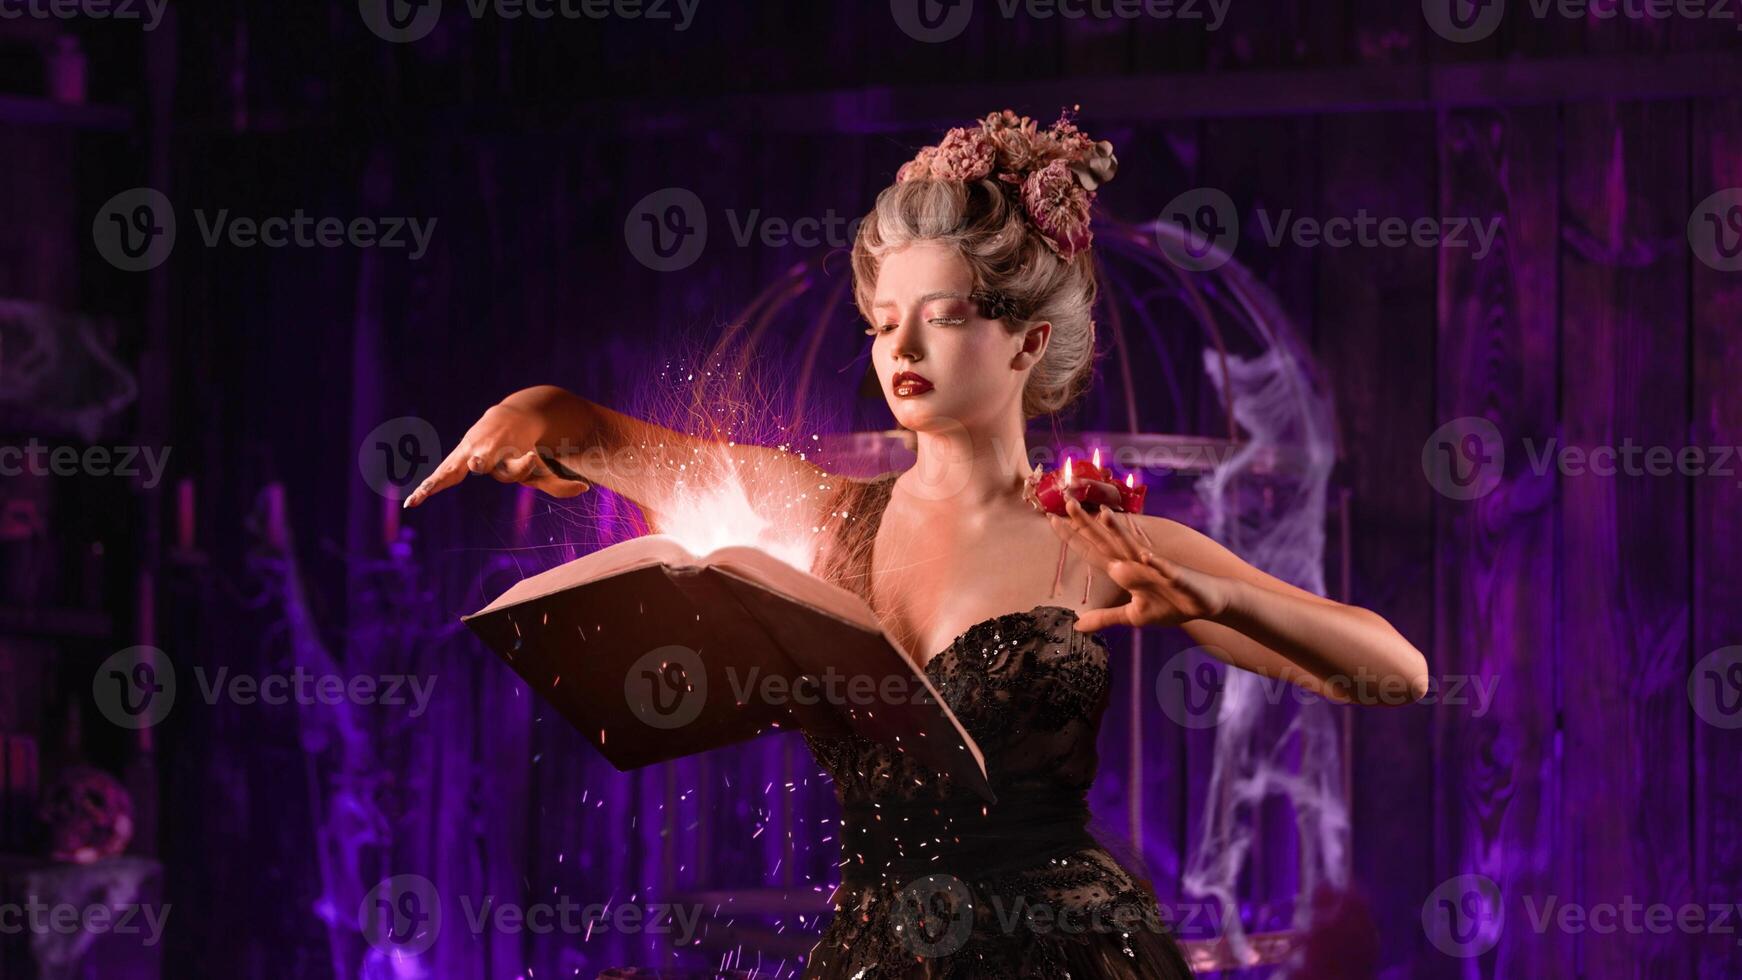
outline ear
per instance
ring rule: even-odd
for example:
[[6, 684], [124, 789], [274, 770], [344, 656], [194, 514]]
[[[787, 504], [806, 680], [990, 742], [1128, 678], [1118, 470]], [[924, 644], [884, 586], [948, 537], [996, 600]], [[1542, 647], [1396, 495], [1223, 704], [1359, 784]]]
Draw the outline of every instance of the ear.
[[1029, 326], [1021, 336], [1021, 347], [1012, 363], [1014, 369], [1021, 370], [1033, 366], [1043, 357], [1049, 343], [1051, 326], [1050, 322], [1042, 321]]

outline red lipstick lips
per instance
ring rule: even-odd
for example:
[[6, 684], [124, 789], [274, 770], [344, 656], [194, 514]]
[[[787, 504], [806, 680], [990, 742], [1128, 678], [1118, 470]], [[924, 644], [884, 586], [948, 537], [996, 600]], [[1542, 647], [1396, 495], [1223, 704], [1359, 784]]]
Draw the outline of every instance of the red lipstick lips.
[[909, 371], [903, 371], [896, 374], [892, 379], [892, 386], [895, 393], [898, 397], [907, 397], [916, 396], [931, 391], [934, 387], [930, 381], [917, 373]]

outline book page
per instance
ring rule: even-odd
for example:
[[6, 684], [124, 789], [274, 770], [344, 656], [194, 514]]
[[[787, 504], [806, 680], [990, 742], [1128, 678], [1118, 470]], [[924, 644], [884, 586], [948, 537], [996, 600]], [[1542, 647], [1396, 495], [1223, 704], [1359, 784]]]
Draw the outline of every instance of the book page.
[[625, 572], [658, 564], [678, 568], [695, 566], [703, 563], [670, 537], [655, 534], [643, 536], [618, 543], [519, 581], [474, 615], [481, 615]]

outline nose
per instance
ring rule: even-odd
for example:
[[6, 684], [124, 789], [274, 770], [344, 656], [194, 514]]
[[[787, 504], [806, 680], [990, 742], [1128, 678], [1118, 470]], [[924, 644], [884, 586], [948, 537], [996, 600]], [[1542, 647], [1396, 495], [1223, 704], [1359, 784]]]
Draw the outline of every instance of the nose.
[[898, 362], [905, 360], [915, 362], [923, 359], [923, 351], [919, 342], [919, 331], [916, 324], [910, 319], [898, 325], [895, 330], [891, 350], [893, 359]]

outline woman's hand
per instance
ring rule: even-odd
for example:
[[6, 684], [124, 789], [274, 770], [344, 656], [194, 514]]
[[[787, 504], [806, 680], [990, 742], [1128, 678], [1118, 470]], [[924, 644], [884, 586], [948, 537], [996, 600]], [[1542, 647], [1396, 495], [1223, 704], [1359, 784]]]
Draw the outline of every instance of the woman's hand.
[[536, 404], [515, 404], [512, 398], [492, 407], [468, 430], [459, 444], [404, 502], [405, 508], [416, 507], [433, 494], [459, 483], [469, 474], [489, 474], [500, 482], [527, 484], [555, 497], [572, 497], [590, 489], [591, 484], [580, 479], [558, 475], [541, 452], [549, 427], [547, 418]]
[[1067, 519], [1048, 514], [1048, 520], [1057, 536], [1078, 549], [1131, 595], [1125, 605], [1084, 611], [1077, 617], [1076, 630], [1089, 633], [1110, 626], [1173, 626], [1192, 620], [1214, 619], [1227, 609], [1234, 584], [1225, 578], [1193, 569], [1159, 556], [1133, 534], [1128, 521], [1104, 506], [1092, 517], [1076, 499], [1066, 496]]

